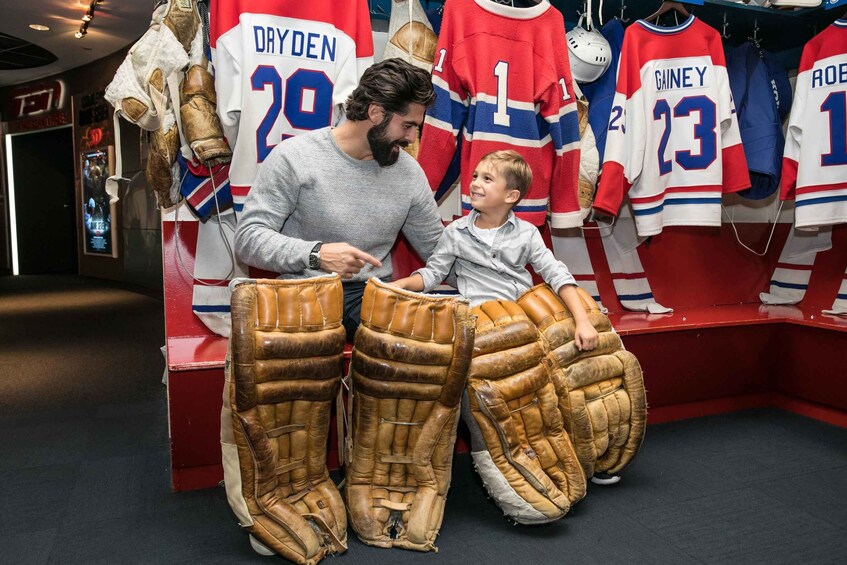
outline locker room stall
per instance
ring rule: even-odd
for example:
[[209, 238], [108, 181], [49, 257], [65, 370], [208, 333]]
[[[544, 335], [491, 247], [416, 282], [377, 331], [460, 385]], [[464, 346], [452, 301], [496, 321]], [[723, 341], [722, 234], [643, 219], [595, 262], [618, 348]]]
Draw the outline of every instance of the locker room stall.
[[[654, 423], [757, 407], [774, 406], [847, 427], [847, 366], [839, 354], [847, 343], [847, 317], [825, 314], [847, 290], [847, 227], [838, 225], [794, 244], [808, 252], [800, 262], [789, 251], [795, 212], [790, 202], [781, 207], [777, 193], [759, 201], [735, 195], [724, 196], [721, 227], [670, 226], [655, 235], [636, 239], [631, 215], [624, 209], [613, 229], [632, 231], [628, 237], [609, 238], [609, 224], [589, 222], [584, 230], [540, 228], [550, 246], [591, 294], [600, 299], [627, 348], [640, 359], [648, 392], [649, 422]], [[167, 335], [168, 387], [173, 485], [176, 490], [210, 487], [222, 480], [219, 429], [226, 340], [201, 321], [226, 312], [226, 273], [242, 268], [233, 263], [205, 272], [196, 264], [203, 230], [233, 230], [232, 224], [200, 223], [183, 211], [165, 211], [162, 223]], [[797, 69], [803, 46], [847, 8], [826, 11], [821, 7], [787, 12], [719, 0], [711, 0], [700, 6], [686, 5], [695, 16], [724, 35], [725, 44], [736, 47], [751, 41], [768, 50], [785, 69]], [[620, 17], [626, 27], [655, 11], [661, 2], [606, 1], [603, 6], [604, 22]], [[395, 277], [406, 276], [422, 263], [401, 240], [393, 252]], [[390, 10], [390, 0], [368, 2], [374, 30], [384, 29]], [[783, 289], [801, 292], [798, 304], [764, 304], [760, 295]], [[570, 29], [576, 24], [583, 2], [554, 1]], [[441, 214], [447, 221], [459, 212], [458, 190], [453, 189], [441, 199]], [[330, 465], [336, 462], [336, 437], [330, 437]], [[385, 33], [374, 34], [378, 51], [387, 42]], [[224, 244], [219, 249], [202, 251], [228, 257]], [[423, 2], [424, 9], [437, 10], [440, 2]], [[207, 298], [198, 301], [198, 282]], [[457, 449], [467, 448], [461, 437]], [[642, 310], [633, 312], [631, 301]]]

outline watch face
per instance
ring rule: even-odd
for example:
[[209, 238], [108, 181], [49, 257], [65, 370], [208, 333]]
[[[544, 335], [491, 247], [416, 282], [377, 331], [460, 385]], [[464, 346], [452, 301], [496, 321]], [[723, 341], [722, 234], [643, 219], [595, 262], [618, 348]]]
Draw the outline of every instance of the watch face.
[[309, 257], [309, 268], [312, 269], [319, 269], [320, 265], [320, 258], [318, 254], [314, 253], [312, 253]]

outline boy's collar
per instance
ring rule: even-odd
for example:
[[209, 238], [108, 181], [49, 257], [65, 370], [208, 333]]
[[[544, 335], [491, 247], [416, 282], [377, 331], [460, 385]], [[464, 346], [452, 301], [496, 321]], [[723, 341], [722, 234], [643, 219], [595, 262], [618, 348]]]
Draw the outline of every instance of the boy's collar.
[[[467, 229], [474, 224], [475, 220], [479, 215], [479, 212], [475, 209], [471, 209], [470, 213], [456, 221], [459, 229]], [[503, 225], [508, 224], [517, 225], [517, 219], [515, 215], [514, 210], [510, 210]]]

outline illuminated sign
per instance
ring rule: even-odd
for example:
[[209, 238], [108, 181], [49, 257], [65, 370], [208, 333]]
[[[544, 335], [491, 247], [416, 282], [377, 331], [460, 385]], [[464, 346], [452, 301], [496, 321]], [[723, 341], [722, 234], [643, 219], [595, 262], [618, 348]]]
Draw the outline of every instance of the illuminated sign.
[[12, 115], [14, 119], [29, 117], [61, 109], [64, 105], [65, 89], [61, 80], [54, 80], [48, 82], [13, 90], [11, 95], [12, 101]]

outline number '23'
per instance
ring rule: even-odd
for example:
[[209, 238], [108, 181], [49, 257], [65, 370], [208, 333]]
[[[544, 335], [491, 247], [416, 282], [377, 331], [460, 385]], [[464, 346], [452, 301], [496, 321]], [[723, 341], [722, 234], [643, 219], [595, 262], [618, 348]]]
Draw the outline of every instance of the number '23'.
[[679, 150], [674, 152], [674, 161], [687, 170], [706, 169], [715, 161], [717, 153], [716, 124], [716, 107], [714, 102], [705, 95], [683, 97], [672, 109], [664, 98], [657, 100], [653, 110], [653, 117], [655, 121], [664, 118], [665, 123], [658, 150], [659, 173], [664, 176], [672, 171], [672, 161], [664, 159], [672, 128], [672, 117], [687, 117], [693, 112], [698, 112], [700, 119], [698, 123], [694, 125], [694, 138], [700, 142], [700, 154], [694, 154], [688, 150]]

